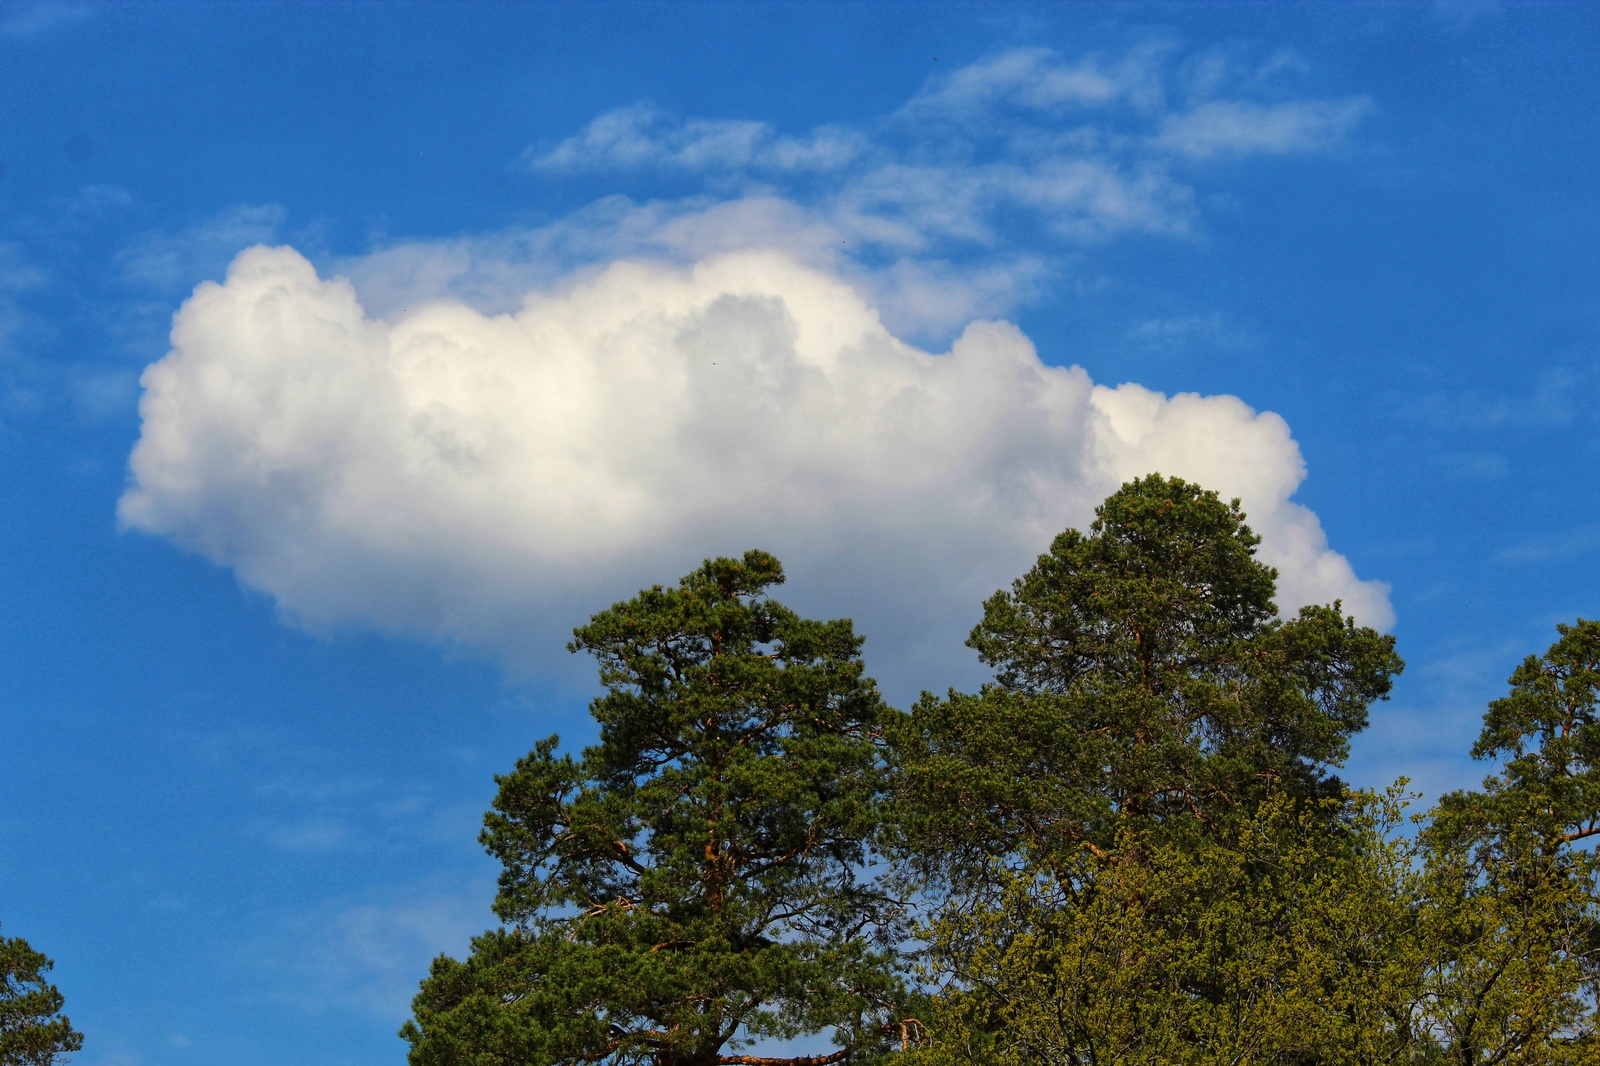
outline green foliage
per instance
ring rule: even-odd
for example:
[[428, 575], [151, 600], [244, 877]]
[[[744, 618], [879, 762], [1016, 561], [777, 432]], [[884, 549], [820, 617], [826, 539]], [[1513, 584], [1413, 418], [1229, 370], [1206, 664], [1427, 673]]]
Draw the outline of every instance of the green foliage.
[[1131, 685], [1166, 692], [1182, 686], [1188, 675], [1216, 673], [1226, 649], [1272, 621], [1275, 572], [1253, 559], [1259, 538], [1245, 526], [1236, 501], [1226, 506], [1212, 493], [1180, 481], [1154, 475], [1124, 486], [1098, 508], [1088, 535], [1070, 529], [1060, 534], [1031, 571], [989, 599], [969, 642], [996, 671], [1000, 686], [1013, 691], [1064, 693], [1087, 681], [1102, 689]]
[[865, 874], [881, 813], [880, 697], [863, 672], [850, 622], [803, 620], [764, 595], [783, 578], [776, 559], [754, 551], [739, 560], [711, 560], [673, 589], [653, 587], [589, 620], [570, 647], [596, 656], [606, 693], [592, 704], [602, 737], [579, 758], [556, 754], [556, 737], [540, 743], [500, 785], [481, 841], [505, 865], [494, 909], [506, 926], [476, 939], [468, 960], [437, 959], [414, 1004], [415, 1020], [403, 1030], [416, 1065], [598, 1062], [696, 1064], [755, 1061], [737, 1051], [759, 1037], [784, 1039], [830, 1031], [841, 1047], [824, 1061], [863, 1056], [883, 1046], [901, 990], [885, 943], [897, 910]]
[[1378, 830], [1368, 801], [1349, 796], [1332, 772], [1401, 665], [1390, 638], [1354, 624], [1334, 603], [1280, 622], [1272, 601], [1276, 574], [1253, 558], [1258, 541], [1235, 504], [1181, 480], [1151, 476], [1124, 486], [1100, 507], [1088, 533], [1064, 532], [1028, 574], [990, 599], [969, 642], [996, 671], [996, 682], [977, 693], [924, 698], [892, 727], [897, 788], [895, 845], [911, 878], [936, 892], [925, 965], [946, 990], [930, 1017], [929, 1061], [1070, 1063], [1300, 1061], [1317, 1047], [1350, 1049], [1341, 1061], [1379, 1061], [1411, 1036], [1404, 975], [1411, 925], [1397, 877], [1405, 858]]
[[[544, 740], [504, 778], [481, 840], [504, 866], [495, 907], [504, 925], [476, 939], [467, 960], [437, 959], [404, 1030], [415, 1066], [519, 1066], [595, 1062], [688, 1066], [903, 1062], [908, 1066], [1169, 1066], [1600, 1066], [1600, 859], [1600, 623], [1579, 620], [1511, 676], [1509, 695], [1490, 704], [1473, 756], [1498, 763], [1481, 790], [1452, 793], [1406, 834], [1400, 785], [1382, 794], [1350, 792], [1335, 772], [1402, 666], [1391, 638], [1355, 624], [1336, 603], [1278, 617], [1274, 581], [1238, 506], [1185, 481], [1152, 476], [1127, 484], [1104, 502], [1088, 532], [1065, 531], [1027, 574], [989, 599], [969, 641], [996, 675], [980, 692], [925, 695], [906, 713], [887, 710], [863, 672], [850, 623], [805, 621], [765, 597], [783, 573], [765, 553], [708, 562], [673, 589], [655, 587], [590, 619], [570, 647], [596, 656], [607, 693], [593, 703], [601, 741], [575, 758]], [[838, 1050], [786, 1059], [747, 1054], [752, 1041], [830, 1033]]]
[[1600, 686], [1600, 623], [1580, 620], [1574, 626], [1559, 625], [1560, 638], [1543, 657], [1528, 657], [1511, 676], [1509, 696], [1491, 703], [1473, 755], [1505, 759], [1500, 773], [1487, 778], [1481, 791], [1462, 791], [1444, 797], [1423, 836], [1427, 846], [1424, 922], [1431, 936], [1427, 971], [1430, 1019], [1456, 1062], [1466, 1066], [1502, 1062], [1537, 1064], [1600, 1062], [1600, 1040], [1592, 1007], [1600, 987], [1600, 862], [1582, 842], [1600, 832], [1600, 725], [1595, 716]]
[[0, 1066], [43, 1066], [62, 1061], [67, 1053], [81, 1049], [83, 1036], [72, 1029], [69, 1019], [60, 1014], [65, 1000], [58, 989], [43, 977], [54, 965], [44, 954], [34, 950], [25, 939], [0, 936]]
[[1482, 732], [1471, 753], [1477, 758], [1501, 757], [1506, 760], [1502, 774], [1485, 782], [1486, 794], [1472, 799], [1464, 795], [1449, 805], [1482, 806], [1486, 822], [1503, 828], [1527, 822], [1531, 831], [1555, 846], [1600, 834], [1600, 724], [1595, 711], [1600, 688], [1600, 622], [1580, 620], [1574, 626], [1558, 625], [1559, 638], [1542, 657], [1529, 656], [1510, 677], [1510, 695], [1490, 703]]
[[1308, 799], [1337, 796], [1343, 788], [1330, 771], [1346, 754], [1348, 737], [1365, 725], [1368, 703], [1385, 695], [1401, 665], [1390, 638], [1356, 625], [1334, 606], [1306, 608], [1288, 623], [1277, 620], [1272, 600], [1275, 572], [1253, 559], [1257, 541], [1236, 506], [1181, 480], [1152, 476], [1124, 486], [1100, 507], [1089, 534], [1064, 532], [1028, 574], [991, 598], [969, 642], [996, 671], [997, 682], [975, 695], [926, 696], [894, 725], [902, 848], [924, 873], [970, 877], [1007, 856], [1051, 864], [1063, 877], [1085, 854], [1098, 863], [1130, 820], [1195, 829], [1251, 816], [1261, 797], [1274, 788]]
[[[1069, 891], [1044, 872], [1015, 871], [992, 904], [942, 915], [932, 934], [942, 951], [933, 964], [952, 980], [927, 1020], [933, 1039], [908, 1058], [914, 1064], [1085, 1064], [1382, 1063], [1402, 1061], [1419, 1045], [1417, 938], [1411, 847], [1392, 832], [1401, 810], [1394, 793], [1303, 805], [1278, 793], [1263, 803], [1232, 839], [1178, 840], [1130, 825], [1100, 866], [1090, 890]], [[1333, 847], [1326, 832], [1327, 809], [1336, 807], [1346, 829]]]

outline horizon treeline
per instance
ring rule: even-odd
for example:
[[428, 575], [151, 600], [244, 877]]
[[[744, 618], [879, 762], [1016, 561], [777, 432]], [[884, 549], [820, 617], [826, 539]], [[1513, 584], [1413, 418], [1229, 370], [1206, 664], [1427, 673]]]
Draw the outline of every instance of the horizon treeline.
[[1472, 755], [1493, 765], [1481, 789], [1449, 793], [1430, 811], [1409, 815], [1404, 781], [1380, 792], [1351, 789], [1336, 772], [1402, 667], [1392, 638], [1356, 624], [1336, 603], [1278, 616], [1274, 580], [1238, 505], [1190, 483], [1154, 475], [1126, 484], [1100, 506], [1088, 531], [1064, 531], [1026, 574], [987, 601], [968, 641], [994, 674], [977, 693], [926, 694], [905, 711], [887, 706], [864, 671], [851, 622], [805, 620], [768, 597], [783, 569], [763, 551], [708, 561], [674, 587], [655, 586], [590, 618], [568, 647], [599, 662], [598, 743], [574, 755], [548, 737], [503, 777], [480, 840], [503, 867], [494, 909], [501, 925], [474, 939], [468, 957], [435, 959], [403, 1030], [414, 1066], [608, 1064], [794, 1066], [895, 1061], [912, 1064], [1600, 1064], [1594, 1003], [1600, 972], [1595, 856], [1587, 842], [1600, 832], [1599, 623], [1578, 620], [1512, 674], [1508, 694], [1490, 704]]

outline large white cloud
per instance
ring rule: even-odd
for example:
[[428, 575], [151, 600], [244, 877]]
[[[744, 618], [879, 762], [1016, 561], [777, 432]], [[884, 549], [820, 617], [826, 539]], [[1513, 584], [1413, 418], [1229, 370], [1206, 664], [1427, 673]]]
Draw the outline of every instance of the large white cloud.
[[1082, 369], [1047, 365], [1012, 324], [974, 321], [944, 355], [922, 352], [891, 335], [859, 292], [837, 276], [773, 251], [728, 252], [688, 266], [630, 260], [528, 295], [517, 313], [486, 315], [455, 301], [414, 308], [387, 321], [369, 315], [349, 282], [325, 279], [294, 249], [257, 246], [239, 254], [223, 283], [203, 283], [175, 316], [171, 352], [143, 374], [142, 427], [120, 513], [124, 525], [166, 537], [236, 571], [243, 583], [271, 594], [294, 621], [318, 630], [354, 625], [435, 639], [534, 669], [552, 662], [568, 627], [644, 583], [673, 580], [705, 556], [764, 546], [785, 560], [794, 583], [785, 598], [816, 613], [854, 615], [869, 637], [869, 656], [896, 692], [973, 678], [959, 643], [983, 596], [1019, 573], [1062, 527], [1087, 521], [1095, 503], [1125, 479], [1159, 469], [1241, 497], [1282, 580], [1283, 606], [1342, 598], [1361, 619], [1384, 626], [1391, 618], [1383, 586], [1358, 580], [1343, 557], [1329, 550], [1315, 515], [1289, 500], [1305, 470], [1285, 422], [1231, 397], [1163, 396], [1135, 385], [1096, 386]]

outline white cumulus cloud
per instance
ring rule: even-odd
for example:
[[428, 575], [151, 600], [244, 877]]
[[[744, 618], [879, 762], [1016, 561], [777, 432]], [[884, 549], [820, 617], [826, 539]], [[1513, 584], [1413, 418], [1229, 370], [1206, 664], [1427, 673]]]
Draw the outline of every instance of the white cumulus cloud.
[[1124, 480], [1152, 471], [1191, 478], [1241, 500], [1264, 539], [1262, 558], [1280, 569], [1282, 607], [1341, 598], [1361, 620], [1384, 626], [1392, 620], [1384, 586], [1357, 578], [1345, 558], [1329, 549], [1315, 514], [1290, 501], [1305, 468], [1285, 422], [1229, 396], [1163, 395], [1135, 385], [1097, 386], [1081, 368], [1048, 365], [1014, 325], [973, 321], [943, 354], [924, 352], [891, 334], [865, 295], [839, 274], [773, 250], [722, 251], [686, 265], [631, 258], [533, 289], [513, 312], [492, 315], [446, 299], [377, 318], [346, 280], [324, 278], [293, 248], [256, 246], [238, 255], [223, 282], [202, 284], [175, 317], [171, 351], [143, 374], [142, 425], [119, 515], [126, 526], [163, 536], [228, 567], [308, 628], [370, 627], [497, 655], [514, 668], [546, 669], [573, 623], [645, 583], [673, 580], [706, 556], [763, 546], [785, 560], [793, 584], [782, 597], [810, 613], [854, 616], [869, 639], [868, 658], [896, 696], [977, 676], [959, 646], [982, 597], [1021, 572], [1059, 529], [1088, 521], [1094, 505]]

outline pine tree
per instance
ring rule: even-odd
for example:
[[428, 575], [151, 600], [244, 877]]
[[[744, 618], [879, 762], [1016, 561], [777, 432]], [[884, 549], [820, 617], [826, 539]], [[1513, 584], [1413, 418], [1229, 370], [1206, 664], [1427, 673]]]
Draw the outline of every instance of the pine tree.
[[903, 875], [931, 893], [929, 976], [946, 982], [930, 1014], [932, 1044], [918, 1054], [927, 1062], [1162, 1063], [1264, 1061], [1386, 1061], [1413, 1040], [1414, 926], [1405, 885], [1408, 856], [1390, 834], [1396, 799], [1350, 796], [1334, 772], [1401, 666], [1389, 638], [1346, 618], [1336, 602], [1280, 621], [1273, 600], [1276, 573], [1254, 558], [1258, 542], [1238, 506], [1190, 483], [1154, 475], [1125, 485], [1103, 503], [1088, 531], [1066, 530], [1026, 575], [991, 598], [969, 641], [997, 676], [978, 693], [926, 697], [894, 724], [897, 842]]
[[1600, 833], [1600, 622], [1582, 620], [1558, 627], [1560, 637], [1543, 656], [1530, 656], [1511, 674], [1509, 695], [1491, 703], [1472, 753], [1478, 759], [1502, 759], [1501, 771], [1485, 780], [1482, 790], [1463, 790], [1443, 797], [1423, 838], [1427, 845], [1425, 917], [1429, 934], [1429, 1016], [1453, 1064], [1475, 1066], [1503, 1062], [1527, 1064], [1600, 1062], [1600, 1034], [1594, 1003], [1600, 988], [1600, 863], [1587, 843]]
[[46, 1066], [63, 1060], [66, 1054], [81, 1049], [84, 1037], [73, 1029], [69, 1019], [60, 1014], [65, 1001], [59, 990], [44, 977], [54, 966], [50, 958], [33, 949], [25, 939], [0, 936], [0, 1066]]
[[[557, 754], [557, 737], [542, 741], [500, 784], [481, 840], [504, 867], [494, 908], [505, 926], [476, 938], [466, 961], [439, 957], [414, 1002], [415, 1019], [404, 1028], [414, 1066], [482, 1064], [650, 1063], [656, 1066], [708, 1066], [720, 1063], [814, 1064], [865, 1060], [896, 1035], [896, 1004], [904, 997], [886, 941], [897, 911], [869, 874], [881, 807], [880, 697], [859, 659], [860, 641], [848, 621], [806, 621], [765, 595], [784, 578], [776, 558], [754, 551], [739, 559], [712, 559], [672, 589], [657, 586], [590, 619], [570, 647], [596, 656], [606, 693], [592, 704], [601, 739], [579, 757]], [[837, 1048], [811, 1056], [763, 1057], [749, 1053], [752, 1042], [829, 1034]]]

